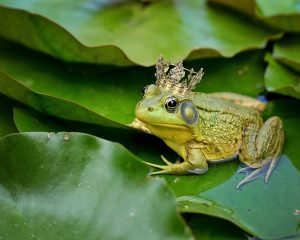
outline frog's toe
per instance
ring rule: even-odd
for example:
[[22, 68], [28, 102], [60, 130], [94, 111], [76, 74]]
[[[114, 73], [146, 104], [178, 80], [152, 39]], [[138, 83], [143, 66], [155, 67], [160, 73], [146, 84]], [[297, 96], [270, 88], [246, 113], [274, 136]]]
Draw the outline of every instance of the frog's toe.
[[142, 160], [143, 163], [149, 166], [160, 169], [166, 169], [167, 167], [168, 166], [155, 164], [149, 162], [143, 161]]
[[173, 163], [169, 161], [162, 155], [160, 156], [162, 160], [162, 161], [168, 165], [173, 165]]
[[238, 175], [240, 173], [246, 173], [246, 177], [241, 181], [237, 184], [236, 188], [238, 189], [239, 188], [246, 183], [247, 183], [261, 177], [264, 177], [266, 183], [267, 182], [268, 172], [268, 171], [270, 164], [267, 164], [259, 168], [246, 167], [242, 168], [237, 171]]
[[246, 166], [248, 167], [244, 167], [238, 170], [237, 173], [237, 174], [244, 173], [248, 174], [251, 170], [252, 168], [253, 170], [253, 168]]
[[171, 173], [169, 169], [163, 169], [165, 170], [161, 170], [149, 173], [150, 176], [153, 175], [168, 174], [170, 174]]

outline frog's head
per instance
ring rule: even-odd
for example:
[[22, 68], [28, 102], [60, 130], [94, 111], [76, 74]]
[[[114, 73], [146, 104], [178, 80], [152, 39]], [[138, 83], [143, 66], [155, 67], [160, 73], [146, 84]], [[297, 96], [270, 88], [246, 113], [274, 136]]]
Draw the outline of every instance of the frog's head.
[[145, 87], [142, 91], [143, 99], [137, 104], [136, 111], [136, 115], [137, 119], [146, 124], [152, 126], [158, 126], [162, 128], [193, 128], [196, 124], [198, 120], [198, 112], [196, 107], [192, 101], [187, 98], [187, 96], [182, 96], [176, 95], [164, 90], [153, 84]]
[[[180, 62], [174, 65], [163, 59], [161, 55], [156, 65], [156, 80], [155, 84], [150, 85], [144, 88], [142, 92], [143, 96], [143, 100], [139, 102], [136, 108], [136, 118], [141, 122], [147, 125], [146, 128], [153, 134], [164, 138], [168, 137], [170, 138], [178, 136], [178, 131], [173, 130], [184, 130], [186, 136], [191, 135], [192, 131], [185, 131], [189, 130], [197, 125], [198, 117], [198, 111], [194, 103], [190, 100], [191, 92], [200, 81], [204, 73], [202, 68], [197, 73], [192, 69], [189, 70], [183, 67], [182, 62]], [[185, 79], [185, 73], [188, 72], [188, 77]]]

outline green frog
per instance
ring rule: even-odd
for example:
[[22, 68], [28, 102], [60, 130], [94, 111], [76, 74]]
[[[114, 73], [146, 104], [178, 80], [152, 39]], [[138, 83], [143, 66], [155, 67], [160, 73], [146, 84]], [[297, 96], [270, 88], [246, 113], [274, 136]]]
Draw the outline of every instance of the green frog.
[[[258, 100], [250, 97], [228, 92], [212, 93], [208, 94], [192, 91], [200, 81], [203, 75], [203, 69], [197, 72], [192, 69], [189, 70], [183, 67], [182, 62], [172, 65], [161, 56], [156, 65], [156, 83], [145, 87], [142, 92], [143, 98], [136, 106], [136, 117], [131, 126], [156, 136], [160, 138], [184, 160], [180, 162], [172, 163], [162, 156], [164, 166], [146, 162], [144, 163], [160, 170], [151, 174], [175, 174], [180, 175], [205, 173], [208, 169], [208, 163], [217, 163], [231, 160], [239, 157], [240, 161], [247, 165], [238, 172], [246, 172], [247, 176], [238, 184], [237, 188], [248, 182], [261, 176], [267, 182], [280, 157], [283, 148], [284, 138], [283, 123], [279, 117], [274, 116], [263, 122], [260, 112], [264, 110], [265, 104]], [[184, 78], [187, 72], [189, 73], [187, 78]]]

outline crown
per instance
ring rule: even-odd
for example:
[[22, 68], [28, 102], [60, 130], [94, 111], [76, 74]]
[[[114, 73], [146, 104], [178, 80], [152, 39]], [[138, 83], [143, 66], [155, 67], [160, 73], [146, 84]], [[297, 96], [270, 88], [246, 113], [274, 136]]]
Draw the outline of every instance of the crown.
[[[176, 64], [170, 64], [170, 62], [165, 60], [161, 54], [156, 65], [156, 74], [155, 72], [156, 80], [156, 86], [162, 89], [170, 92], [176, 95], [184, 96], [191, 92], [201, 80], [204, 73], [202, 68], [196, 73], [193, 68], [187, 69], [183, 67], [182, 61]], [[183, 79], [185, 76], [186, 71], [189, 73], [187, 78]], [[170, 65], [172, 67], [170, 70]]]

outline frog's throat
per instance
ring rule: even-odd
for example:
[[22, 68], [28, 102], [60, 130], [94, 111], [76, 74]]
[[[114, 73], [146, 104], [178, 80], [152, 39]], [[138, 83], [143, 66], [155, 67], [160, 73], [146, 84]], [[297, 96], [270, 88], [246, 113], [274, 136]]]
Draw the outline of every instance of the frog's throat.
[[151, 121], [143, 121], [139, 119], [137, 119], [141, 122], [147, 126], [145, 127], [152, 126], [163, 127], [163, 128], [180, 129], [184, 130], [188, 129], [188, 127], [183, 125], [178, 124], [162, 123], [155, 122]]

